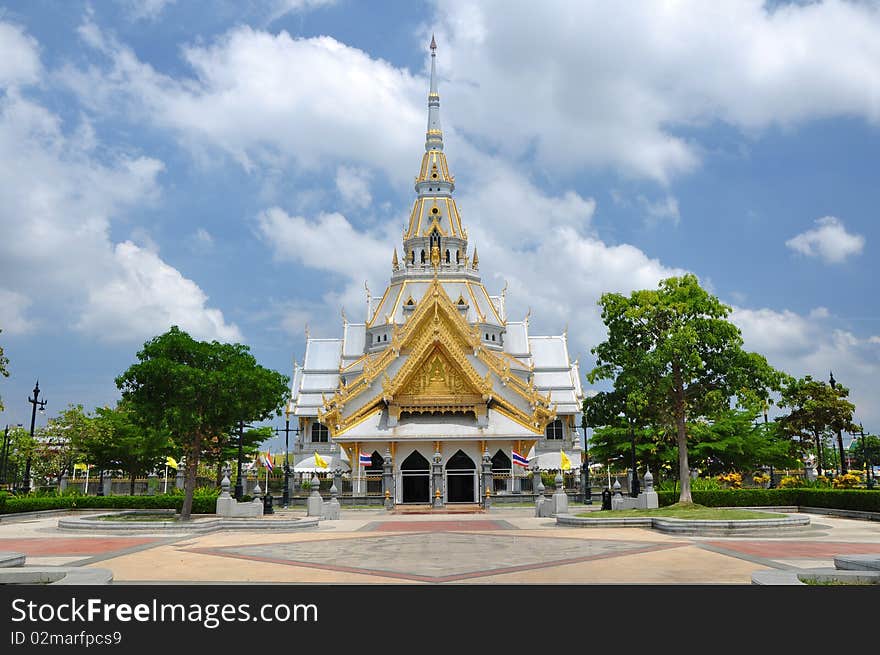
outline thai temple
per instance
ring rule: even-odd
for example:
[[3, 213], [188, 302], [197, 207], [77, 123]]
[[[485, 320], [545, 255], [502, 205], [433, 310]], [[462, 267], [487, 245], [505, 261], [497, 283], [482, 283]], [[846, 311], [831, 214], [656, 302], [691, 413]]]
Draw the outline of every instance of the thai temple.
[[[352, 495], [382, 494], [381, 488], [372, 483], [390, 468], [393, 478], [391, 493], [394, 504], [446, 504], [479, 502], [487, 490], [480, 472], [484, 462], [491, 460], [492, 495], [516, 494], [531, 471], [515, 461], [522, 454], [531, 467], [557, 470], [564, 451], [576, 470], [582, 461], [579, 432], [583, 395], [577, 362], [571, 362], [566, 335], [540, 336], [529, 334], [529, 315], [518, 321], [509, 320], [505, 307], [506, 289], [493, 296], [482, 281], [476, 244], [469, 243], [467, 227], [454, 201], [455, 182], [444, 149], [436, 68], [436, 44], [432, 36], [430, 85], [425, 149], [415, 181], [416, 196], [399, 252], [389, 243], [390, 280], [382, 296], [367, 295], [364, 322], [350, 322], [343, 314], [340, 338], [315, 338], [307, 333], [303, 365], [295, 363], [288, 417], [299, 424], [292, 470], [299, 473], [341, 468], [350, 479]], [[315, 454], [329, 465], [316, 468]]]

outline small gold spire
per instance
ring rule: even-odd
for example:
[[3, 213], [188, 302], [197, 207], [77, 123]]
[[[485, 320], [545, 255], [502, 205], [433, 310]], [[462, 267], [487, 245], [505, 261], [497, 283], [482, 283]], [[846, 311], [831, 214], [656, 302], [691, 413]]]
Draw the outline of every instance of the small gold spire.
[[392, 266], [394, 271], [398, 271], [399, 269], [399, 265], [397, 252], [395, 247], [394, 249], [392, 261]]
[[476, 247], [475, 246], [474, 253], [472, 262], [472, 266], [473, 270], [478, 270], [478, 266], [479, 262], [478, 255]]
[[434, 35], [432, 32], [432, 37], [430, 47], [432, 51], [435, 50], [436, 50], [437, 46], [435, 40]]

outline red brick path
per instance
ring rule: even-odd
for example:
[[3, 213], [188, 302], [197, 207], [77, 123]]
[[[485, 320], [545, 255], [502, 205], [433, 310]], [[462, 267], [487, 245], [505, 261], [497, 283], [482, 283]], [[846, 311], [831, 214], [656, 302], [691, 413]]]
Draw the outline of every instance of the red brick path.
[[45, 538], [10, 538], [0, 539], [0, 551], [22, 552], [29, 556], [97, 555], [144, 544], [154, 543], [159, 540], [154, 538], [119, 537], [109, 538], [64, 538], [49, 537]]

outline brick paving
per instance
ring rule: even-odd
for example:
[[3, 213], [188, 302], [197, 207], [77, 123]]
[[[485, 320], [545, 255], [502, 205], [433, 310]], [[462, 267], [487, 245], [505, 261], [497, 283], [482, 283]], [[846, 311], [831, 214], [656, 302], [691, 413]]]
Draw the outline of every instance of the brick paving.
[[32, 538], [0, 538], [0, 551], [9, 551], [20, 552], [32, 557], [43, 556], [57, 556], [94, 555], [105, 554], [159, 541], [155, 538], [137, 537], [86, 537], [76, 538], [54, 535], [50, 537]]

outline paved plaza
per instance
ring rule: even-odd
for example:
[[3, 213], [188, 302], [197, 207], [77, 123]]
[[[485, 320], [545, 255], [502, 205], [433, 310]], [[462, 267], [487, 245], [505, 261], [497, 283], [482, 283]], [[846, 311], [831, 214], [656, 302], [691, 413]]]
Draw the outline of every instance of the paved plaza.
[[[343, 510], [340, 521], [322, 521], [317, 528], [290, 532], [240, 530], [199, 535], [162, 532], [127, 534], [95, 531], [86, 533], [59, 530], [57, 523], [65, 514], [23, 517], [3, 516], [0, 522], [0, 550], [26, 553], [28, 565], [59, 565], [106, 568], [113, 572], [114, 584], [175, 583], [285, 583], [354, 584], [519, 583], [750, 584], [752, 573], [760, 570], [832, 567], [835, 554], [880, 553], [880, 523], [812, 514], [809, 529], [772, 536], [726, 538], [669, 536], [644, 528], [559, 528], [552, 519], [533, 517], [531, 508], [496, 508], [487, 513], [414, 515], [389, 513], [384, 510]], [[305, 517], [303, 509], [276, 511], [276, 517]]]

